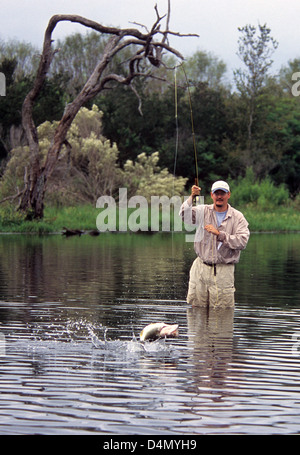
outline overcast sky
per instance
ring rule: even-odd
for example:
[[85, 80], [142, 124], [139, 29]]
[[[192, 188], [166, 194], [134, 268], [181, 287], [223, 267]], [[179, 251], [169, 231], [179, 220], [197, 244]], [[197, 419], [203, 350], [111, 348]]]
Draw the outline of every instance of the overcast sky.
[[[300, 11], [300, 0], [171, 0], [171, 30], [183, 33], [194, 33], [199, 34], [199, 38], [172, 38], [169, 43], [182, 52], [184, 56], [188, 56], [199, 50], [209, 51], [226, 63], [230, 74], [233, 69], [243, 66], [236, 55], [239, 33], [237, 28], [249, 24], [255, 25], [267, 23], [273, 37], [279, 42], [279, 46], [273, 56], [274, 61], [272, 72], [276, 72], [282, 65], [286, 65], [289, 60], [300, 57], [300, 29], [299, 25]], [[167, 11], [167, 0], [12, 0], [0, 0], [0, 39], [5, 40], [13, 38], [31, 43], [42, 48], [43, 35], [49, 19], [52, 15], [61, 13], [78, 14], [106, 25], [126, 27], [131, 26], [130, 21], [140, 23], [150, 27], [156, 19], [154, 5], [157, 4], [161, 15]], [[75, 31], [85, 31], [84, 27], [69, 23], [60, 23], [53, 35], [54, 39], [63, 37]]]

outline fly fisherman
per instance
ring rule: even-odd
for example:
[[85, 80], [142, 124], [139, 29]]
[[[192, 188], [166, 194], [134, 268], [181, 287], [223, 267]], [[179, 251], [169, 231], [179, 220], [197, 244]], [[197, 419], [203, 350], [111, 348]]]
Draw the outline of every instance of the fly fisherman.
[[191, 266], [187, 300], [192, 306], [234, 307], [234, 272], [235, 264], [239, 262], [241, 250], [245, 249], [250, 235], [247, 221], [242, 213], [227, 204], [230, 197], [230, 187], [225, 181], [217, 181], [211, 186], [211, 197], [214, 203], [210, 205], [199, 205], [193, 206], [193, 199], [200, 194], [200, 188], [194, 184], [190, 197], [182, 204], [179, 214], [186, 223], [198, 225], [195, 236], [194, 247], [197, 257]]

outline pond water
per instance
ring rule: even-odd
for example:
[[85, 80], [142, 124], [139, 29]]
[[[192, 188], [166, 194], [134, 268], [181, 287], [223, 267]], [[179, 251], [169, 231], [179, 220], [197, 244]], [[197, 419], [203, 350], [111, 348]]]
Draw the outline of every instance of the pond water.
[[[194, 257], [193, 244], [185, 242], [185, 234], [105, 234], [95, 237], [84, 235], [80, 237], [0, 235], [0, 434], [49, 434], [156, 435], [246, 434], [300, 434], [300, 234], [290, 234], [252, 234], [248, 246], [236, 268], [236, 310], [209, 311], [192, 308], [185, 302], [189, 269]], [[139, 332], [147, 323], [160, 321], [180, 323], [179, 338], [142, 343], [138, 339]]]

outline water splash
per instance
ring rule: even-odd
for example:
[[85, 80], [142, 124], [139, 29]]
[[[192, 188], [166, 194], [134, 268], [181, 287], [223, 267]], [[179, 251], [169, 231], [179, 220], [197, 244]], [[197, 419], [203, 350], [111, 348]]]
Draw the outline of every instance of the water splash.
[[110, 339], [108, 335], [111, 328], [102, 326], [102, 324], [98, 325], [82, 319], [75, 321], [69, 321], [67, 325], [67, 332], [71, 341], [76, 341], [81, 339], [87, 335], [94, 348], [101, 352], [119, 355], [123, 353], [128, 354], [170, 354], [172, 350], [172, 346], [164, 339], [158, 340], [151, 342], [147, 341], [142, 343], [139, 339], [138, 340], [132, 328], [132, 338], [128, 340], [114, 339]]

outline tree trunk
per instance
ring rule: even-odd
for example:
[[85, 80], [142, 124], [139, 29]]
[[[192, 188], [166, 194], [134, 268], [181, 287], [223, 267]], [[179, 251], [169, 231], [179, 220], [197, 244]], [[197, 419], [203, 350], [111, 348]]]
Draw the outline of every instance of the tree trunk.
[[21, 201], [19, 205], [19, 209], [26, 213], [26, 220], [37, 219], [42, 219], [44, 214], [44, 198], [46, 186], [46, 179], [42, 172], [41, 174], [37, 176], [34, 183], [28, 182], [23, 194]]

